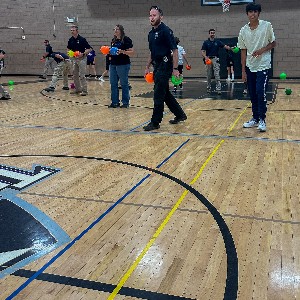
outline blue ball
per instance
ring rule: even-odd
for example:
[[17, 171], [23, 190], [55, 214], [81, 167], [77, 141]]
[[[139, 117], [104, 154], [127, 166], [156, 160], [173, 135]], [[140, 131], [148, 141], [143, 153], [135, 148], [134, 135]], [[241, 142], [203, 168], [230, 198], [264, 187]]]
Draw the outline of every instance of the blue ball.
[[110, 54], [113, 55], [117, 55], [119, 49], [116, 47], [112, 47], [110, 50]]

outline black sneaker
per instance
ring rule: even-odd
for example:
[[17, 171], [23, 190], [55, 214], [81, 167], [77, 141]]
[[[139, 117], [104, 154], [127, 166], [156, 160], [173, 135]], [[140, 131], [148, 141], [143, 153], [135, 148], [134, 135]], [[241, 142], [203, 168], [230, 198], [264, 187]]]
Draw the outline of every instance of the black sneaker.
[[160, 125], [158, 124], [156, 125], [151, 122], [149, 124], [143, 127], [144, 131], [151, 131], [157, 129], [161, 128], [160, 127]]
[[53, 87], [52, 87], [45, 88], [45, 91], [48, 92], [54, 92], [55, 90], [55, 88]]
[[64, 90], [69, 90], [69, 87], [65, 87], [65, 86], [61, 89]]
[[118, 104], [114, 104], [112, 103], [107, 107], [110, 108], [115, 108], [120, 107], [120, 106], [119, 102]]
[[10, 95], [6, 95], [8, 94], [4, 95], [0, 98], [0, 100], [7, 100], [11, 99]]
[[181, 122], [185, 122], [183, 121], [187, 120], [187, 116], [185, 115], [181, 117], [176, 117], [168, 122], [171, 124], [177, 124]]
[[124, 108], [129, 108], [129, 107], [128, 103], [127, 105], [124, 104], [119, 107]]

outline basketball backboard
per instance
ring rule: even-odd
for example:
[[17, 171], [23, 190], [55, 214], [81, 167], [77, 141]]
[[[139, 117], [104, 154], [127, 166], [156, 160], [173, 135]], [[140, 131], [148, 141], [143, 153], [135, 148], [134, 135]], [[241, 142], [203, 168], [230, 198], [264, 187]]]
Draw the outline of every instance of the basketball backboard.
[[[201, 5], [204, 6], [205, 6], [222, 5], [220, 1], [216, 0], [201, 0]], [[231, 5], [237, 4], [241, 5], [242, 4], [254, 3], [256, 1], [254, 0], [231, 0]]]

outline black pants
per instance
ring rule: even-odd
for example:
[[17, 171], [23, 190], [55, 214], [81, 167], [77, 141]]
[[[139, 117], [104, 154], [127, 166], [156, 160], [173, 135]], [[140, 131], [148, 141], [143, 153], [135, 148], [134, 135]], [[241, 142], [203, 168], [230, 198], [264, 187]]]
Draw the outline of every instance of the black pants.
[[166, 61], [168, 62], [163, 61], [153, 64], [154, 68], [154, 105], [153, 114], [151, 120], [153, 124], [157, 125], [161, 123], [163, 117], [164, 107], [164, 102], [171, 112], [178, 118], [185, 116], [185, 114], [183, 110], [175, 98], [169, 90], [169, 80], [172, 74], [173, 64], [171, 60]]

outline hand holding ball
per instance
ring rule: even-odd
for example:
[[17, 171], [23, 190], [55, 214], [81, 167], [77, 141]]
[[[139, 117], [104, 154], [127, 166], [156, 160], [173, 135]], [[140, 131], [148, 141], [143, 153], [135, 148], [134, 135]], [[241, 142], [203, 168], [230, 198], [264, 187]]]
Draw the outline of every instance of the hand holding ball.
[[153, 83], [154, 81], [154, 76], [153, 72], [150, 72], [145, 75], [145, 79], [147, 83]]

